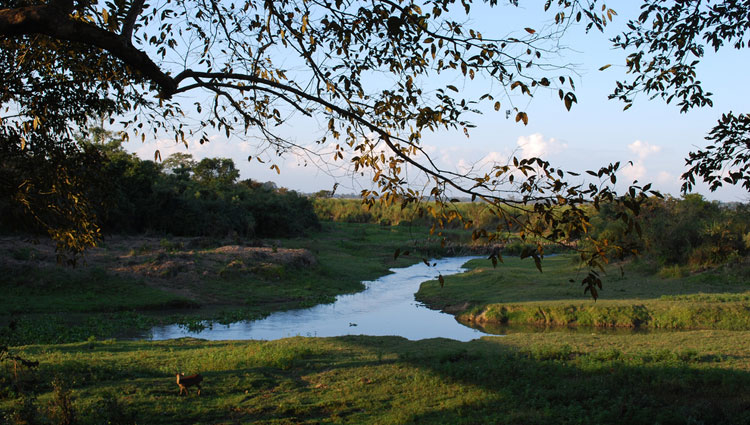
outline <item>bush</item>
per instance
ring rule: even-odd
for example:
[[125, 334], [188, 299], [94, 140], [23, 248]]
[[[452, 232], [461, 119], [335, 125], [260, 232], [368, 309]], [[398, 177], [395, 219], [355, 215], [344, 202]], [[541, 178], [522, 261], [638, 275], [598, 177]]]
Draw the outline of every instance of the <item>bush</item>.
[[659, 274], [663, 277], [676, 277], [682, 275], [680, 268], [671, 266], [688, 266], [693, 269], [711, 267], [725, 263], [730, 259], [747, 255], [750, 251], [750, 238], [747, 233], [750, 228], [750, 206], [745, 204], [729, 205], [705, 201], [701, 195], [691, 194], [680, 199], [671, 197], [663, 198], [650, 198], [644, 205], [637, 219], [641, 229], [641, 236], [636, 232], [630, 231], [618, 217], [622, 212], [607, 204], [601, 206], [597, 213], [591, 220], [593, 227], [591, 233], [598, 240], [607, 240], [610, 247], [608, 254], [630, 255], [634, 251], [646, 254], [662, 268]]

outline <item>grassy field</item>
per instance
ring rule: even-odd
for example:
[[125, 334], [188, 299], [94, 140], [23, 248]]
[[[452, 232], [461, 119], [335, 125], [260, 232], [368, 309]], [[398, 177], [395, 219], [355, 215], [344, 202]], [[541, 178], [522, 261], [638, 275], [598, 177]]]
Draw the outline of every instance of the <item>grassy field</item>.
[[[438, 241], [425, 239], [426, 233], [411, 228], [353, 224], [325, 224], [322, 232], [303, 238], [265, 242], [273, 248], [250, 250], [224, 245], [192, 247], [180, 240], [108, 240], [104, 248], [90, 255], [86, 266], [71, 270], [45, 264], [42, 250], [28, 246], [7, 248], [0, 289], [6, 297], [0, 307], [3, 341], [10, 346], [4, 358], [0, 351], [0, 424], [306, 424], [329, 423], [376, 424], [750, 424], [750, 286], [747, 262], [688, 276], [660, 276], [644, 262], [609, 268], [599, 302], [592, 301], [573, 280], [583, 275], [569, 255], [546, 257], [541, 275], [530, 261], [508, 258], [494, 270], [485, 259], [469, 262], [470, 272], [446, 277], [443, 289], [436, 281], [423, 284], [417, 297], [433, 307], [459, 313], [475, 326], [496, 326], [508, 335], [466, 342], [443, 339], [412, 341], [397, 337], [292, 338], [274, 341], [210, 341], [183, 339], [154, 342], [106, 339], [127, 329], [145, 329], [159, 322], [193, 325], [205, 319], [231, 321], [332, 300], [336, 294], [360, 290], [362, 281], [442, 252]], [[505, 323], [716, 329], [619, 333], [596, 327], [507, 327]], [[201, 395], [178, 396], [176, 372], [201, 373], [205, 378]], [[395, 249], [410, 250], [411, 255], [394, 260]], [[26, 368], [15, 356], [38, 363], [37, 368]]]
[[[80, 424], [114, 423], [185, 424], [305, 424], [328, 423], [396, 424], [426, 423], [433, 424], [687, 424], [745, 424], [750, 422], [750, 353], [748, 332], [694, 331], [649, 334], [613, 335], [551, 333], [521, 334], [486, 338], [465, 343], [442, 339], [411, 341], [395, 337], [294, 338], [276, 341], [212, 342], [186, 339], [156, 342], [117, 342], [109, 341], [17, 347], [12, 352], [40, 362], [38, 370], [21, 370], [15, 377], [9, 363], [5, 363], [0, 390], [0, 409], [8, 423], [23, 423], [24, 418], [61, 423], [64, 418], [73, 418]], [[175, 371], [200, 372], [205, 378], [201, 395], [178, 396]]]
[[[156, 324], [179, 323], [196, 328], [206, 319], [225, 323], [246, 319], [256, 319], [275, 311], [306, 307], [334, 301], [336, 295], [363, 290], [361, 281], [387, 274], [389, 268], [410, 265], [425, 256], [438, 255], [441, 251], [439, 240], [429, 239], [426, 229], [363, 224], [323, 223], [323, 231], [301, 238], [264, 241], [265, 248], [244, 247], [233, 241], [201, 241], [196, 247], [193, 240], [142, 238], [110, 238], [99, 248], [87, 254], [85, 263], [74, 269], [55, 265], [54, 253], [38, 245], [5, 243], [1, 270], [0, 286], [4, 299], [0, 306], [0, 325], [14, 324], [15, 330], [11, 333], [0, 327], [0, 337], [12, 345], [32, 343], [84, 341], [91, 337], [101, 339], [149, 328]], [[394, 258], [395, 250], [411, 251], [411, 255]]]
[[677, 328], [750, 329], [750, 263], [740, 263], [686, 276], [661, 276], [645, 262], [632, 262], [610, 267], [604, 279], [604, 287], [595, 303], [588, 294], [584, 294], [578, 282], [585, 274], [576, 264], [572, 255], [560, 255], [546, 258], [543, 263], [543, 273], [537, 272], [532, 261], [509, 257], [495, 269], [485, 260], [474, 260], [466, 266], [471, 269], [467, 273], [446, 277], [444, 287], [435, 281], [423, 283], [416, 297], [429, 306], [458, 314], [462, 321], [471, 322], [480, 327], [507, 323], [514, 324], [570, 325]]

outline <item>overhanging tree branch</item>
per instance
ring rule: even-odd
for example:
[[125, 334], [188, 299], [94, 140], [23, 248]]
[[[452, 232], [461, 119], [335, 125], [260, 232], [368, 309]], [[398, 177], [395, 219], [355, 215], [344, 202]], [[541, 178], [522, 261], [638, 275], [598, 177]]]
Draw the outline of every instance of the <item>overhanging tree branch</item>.
[[69, 17], [66, 12], [52, 5], [32, 6], [10, 9], [0, 9], [0, 37], [44, 35], [59, 40], [69, 41], [103, 49], [158, 86], [161, 96], [169, 99], [177, 88], [173, 79], [159, 68], [146, 53], [134, 47], [128, 36], [118, 35], [89, 23]]
[[[552, 0], [559, 10], [547, 35], [529, 27], [521, 28], [516, 38], [484, 34], [453, 17], [469, 13], [468, 1], [440, 0], [419, 5], [408, 0], [402, 2], [308, 1], [261, 2], [250, 0], [231, 5], [213, 0], [180, 0], [151, 7], [143, 1], [105, 3], [102, 11], [87, 3], [70, 13], [71, 0], [55, 3], [0, 10], [0, 42], [11, 50], [5, 61], [11, 66], [20, 61], [31, 72], [15, 75], [13, 94], [29, 87], [53, 87], [57, 79], [78, 78], [94, 96], [113, 97], [119, 111], [133, 115], [124, 124], [145, 141], [147, 131], [173, 131], [177, 140], [200, 136], [200, 143], [210, 140], [207, 131], [247, 137], [248, 128], [254, 129], [280, 152], [292, 144], [268, 130], [286, 122], [282, 109], [328, 121], [312, 142], [335, 144], [334, 158], [343, 161], [347, 150], [354, 170], [369, 169], [377, 189], [361, 192], [366, 202], [419, 202], [423, 195], [437, 200], [436, 222], [455, 219], [455, 214], [445, 210], [453, 192], [485, 201], [507, 223], [515, 222], [527, 234], [558, 241], [579, 237], [587, 232], [586, 204], [620, 199], [601, 181], [615, 181], [618, 163], [591, 173], [601, 184], [570, 183], [568, 174], [539, 158], [513, 158], [474, 173], [447, 171], [434, 162], [422, 145], [422, 132], [472, 129], [468, 116], [483, 109], [499, 111], [510, 90], [530, 98], [537, 87], [558, 92], [562, 104], [569, 110], [575, 101], [573, 81], [565, 65], [552, 66], [545, 56], [559, 47], [544, 44], [561, 36], [575, 18], [600, 28], [613, 17], [611, 9], [595, 10], [596, 0]], [[19, 127], [32, 133], [45, 113], [44, 101], [29, 90], [21, 105], [24, 115], [16, 120]], [[193, 102], [200, 120], [184, 120], [188, 113], [183, 107], [189, 93], [211, 94], [209, 105]], [[633, 187], [625, 197], [634, 211], [649, 188]], [[408, 187], [407, 168], [416, 170], [425, 183], [421, 192]], [[86, 111], [91, 98], [74, 97], [65, 111]], [[477, 84], [485, 93], [462, 93], [454, 81]], [[64, 55], [88, 48], [84, 68]], [[107, 76], [99, 71], [115, 63], [128, 71]], [[587, 258], [593, 266], [604, 257], [598, 248]], [[27, 48], [39, 53], [32, 58], [13, 53]], [[528, 122], [527, 113], [517, 110], [516, 121]], [[83, 20], [83, 10], [97, 14], [92, 20]], [[17, 96], [5, 97], [0, 102], [20, 102]], [[49, 60], [44, 52], [49, 48], [54, 53]], [[500, 227], [492, 234], [507, 235]], [[483, 229], [479, 236], [494, 237]], [[446, 81], [434, 76], [448, 74]]]
[[146, 0], [133, 0], [132, 4], [123, 22], [121, 33], [121, 37], [128, 40], [131, 40], [134, 27], [138, 17], [142, 11]]

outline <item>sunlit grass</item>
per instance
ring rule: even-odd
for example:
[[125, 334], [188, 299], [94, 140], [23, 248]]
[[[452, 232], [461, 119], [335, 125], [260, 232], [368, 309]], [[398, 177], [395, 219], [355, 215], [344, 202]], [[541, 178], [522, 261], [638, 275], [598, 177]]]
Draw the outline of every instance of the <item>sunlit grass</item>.
[[[116, 414], [132, 419], [130, 423], [255, 423], [260, 424], [283, 423], [448, 424], [473, 423], [549, 424], [572, 423], [685, 423], [686, 417], [697, 423], [746, 423], [750, 418], [750, 398], [744, 390], [750, 383], [748, 332], [694, 331], [689, 332], [619, 335], [550, 333], [518, 334], [463, 343], [444, 339], [410, 341], [396, 337], [294, 338], [276, 341], [211, 342], [187, 339], [156, 342], [92, 342], [66, 345], [18, 347], [14, 352], [41, 362], [37, 372], [24, 371], [19, 382], [35, 389], [41, 416], [52, 396], [51, 376], [63, 376], [70, 388], [80, 423], [91, 424], [109, 420], [118, 424]], [[205, 377], [202, 395], [179, 396], [174, 377], [175, 372], [200, 373]], [[9, 366], [2, 369], [3, 382], [0, 409], [12, 413], [21, 401], [12, 390]], [[117, 409], [101, 410], [102, 404], [114, 395]]]
[[466, 265], [471, 270], [466, 273], [447, 277], [443, 286], [435, 281], [423, 283], [416, 297], [432, 307], [461, 312], [461, 320], [479, 325], [490, 323], [627, 327], [750, 329], [750, 281], [743, 265], [700, 273], [678, 278], [662, 278], [640, 262], [609, 266], [597, 302], [582, 290], [579, 281], [584, 274], [571, 255], [560, 255], [546, 258], [543, 263], [543, 273], [538, 272], [531, 261], [517, 258], [506, 258], [504, 263], [494, 268], [485, 260], [473, 260]]

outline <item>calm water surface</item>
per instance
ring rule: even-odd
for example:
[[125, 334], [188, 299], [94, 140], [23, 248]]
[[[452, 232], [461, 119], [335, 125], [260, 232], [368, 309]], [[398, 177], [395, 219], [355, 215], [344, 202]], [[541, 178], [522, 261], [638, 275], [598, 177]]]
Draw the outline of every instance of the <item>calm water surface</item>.
[[190, 332], [177, 325], [152, 328], [151, 338], [155, 341], [188, 336], [212, 340], [239, 340], [246, 339], [269, 340], [295, 336], [313, 336], [322, 337], [348, 335], [396, 335], [412, 340], [439, 337], [468, 341], [488, 334], [476, 329], [472, 329], [457, 322], [454, 316], [426, 308], [414, 299], [414, 295], [422, 282], [434, 279], [440, 274], [444, 276], [464, 272], [462, 265], [475, 257], [455, 257], [430, 261], [435, 267], [429, 267], [423, 263], [403, 268], [392, 269], [393, 273], [373, 281], [365, 282], [366, 290], [355, 294], [338, 296], [335, 302], [306, 309], [274, 313], [262, 320], [239, 322], [228, 325], [216, 325], [200, 332]]

